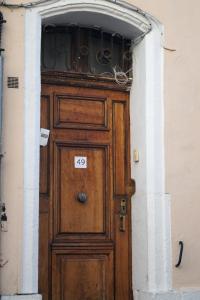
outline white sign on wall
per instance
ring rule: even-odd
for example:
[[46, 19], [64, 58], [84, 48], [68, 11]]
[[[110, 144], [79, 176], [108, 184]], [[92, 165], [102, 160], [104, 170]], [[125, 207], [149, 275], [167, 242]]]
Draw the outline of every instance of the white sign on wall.
[[87, 168], [87, 157], [81, 156], [75, 156], [74, 159], [74, 167], [77, 168]]

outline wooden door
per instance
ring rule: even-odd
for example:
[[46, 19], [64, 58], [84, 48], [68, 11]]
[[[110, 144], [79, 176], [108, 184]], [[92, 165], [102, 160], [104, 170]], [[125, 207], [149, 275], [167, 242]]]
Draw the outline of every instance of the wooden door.
[[40, 166], [40, 238], [39, 261], [39, 291], [45, 300], [132, 300], [131, 275], [131, 238], [130, 197], [131, 191], [129, 141], [129, 94], [125, 92], [99, 88], [48, 84], [43, 84], [41, 100], [41, 127], [50, 129], [50, 139], [47, 147], [41, 147]]

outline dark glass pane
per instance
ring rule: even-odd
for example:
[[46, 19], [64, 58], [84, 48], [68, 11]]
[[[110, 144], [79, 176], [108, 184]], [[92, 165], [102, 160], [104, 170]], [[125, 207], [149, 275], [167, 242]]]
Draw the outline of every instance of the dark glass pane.
[[113, 34], [101, 31], [100, 29], [82, 28], [75, 26], [61, 26], [55, 27], [53, 26], [43, 27], [42, 38], [42, 54], [41, 63], [43, 71], [53, 70], [54, 71], [67, 71], [79, 73], [90, 74], [106, 77], [114, 77], [114, 70], [125, 72], [128, 77], [131, 77], [132, 54], [131, 49], [131, 40], [126, 39], [118, 34]]

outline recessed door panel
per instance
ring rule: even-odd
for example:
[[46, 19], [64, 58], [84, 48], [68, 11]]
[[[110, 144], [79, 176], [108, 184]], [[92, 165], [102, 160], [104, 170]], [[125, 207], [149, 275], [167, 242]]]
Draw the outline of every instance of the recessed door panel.
[[87, 146], [76, 145], [72, 146], [66, 145], [58, 145], [57, 148], [58, 171], [57, 190], [57, 195], [58, 213], [57, 215], [59, 227], [59, 233], [104, 233], [106, 228], [106, 188], [107, 184], [106, 165], [106, 160], [107, 152], [105, 147]]
[[107, 124], [107, 102], [106, 98], [96, 97], [82, 97], [69, 94], [61, 95], [54, 95], [54, 126], [62, 128], [75, 128], [79, 127], [81, 129], [85, 128], [96, 129], [102, 129], [106, 128]]
[[114, 161], [113, 163], [114, 167], [113, 172], [118, 175], [114, 177], [114, 195], [117, 196], [121, 195], [125, 195], [126, 191], [125, 192], [126, 184], [126, 163], [125, 165], [126, 157], [126, 142], [125, 135], [126, 137], [125, 125], [126, 127], [125, 118], [126, 118], [125, 113], [125, 102], [119, 102], [115, 101], [117, 102], [113, 102], [113, 124], [115, 125], [113, 129], [113, 145]]
[[100, 252], [98, 251], [87, 253], [84, 251], [67, 251], [68, 253], [57, 252], [54, 250], [52, 260], [53, 258], [53, 265], [57, 266], [53, 269], [52, 277], [52, 281], [55, 282], [53, 289], [54, 300], [113, 300], [113, 283], [114, 283], [112, 275], [110, 276], [113, 272], [113, 257], [112, 252], [108, 251], [104, 251]]

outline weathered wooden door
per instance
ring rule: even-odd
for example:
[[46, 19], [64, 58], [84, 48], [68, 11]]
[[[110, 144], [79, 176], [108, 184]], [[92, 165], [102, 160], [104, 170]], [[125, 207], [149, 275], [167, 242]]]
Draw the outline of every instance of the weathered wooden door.
[[131, 275], [131, 240], [130, 195], [132, 191], [130, 176], [129, 129], [129, 94], [124, 91], [117, 91], [95, 87], [71, 86], [48, 84], [43, 84], [41, 102], [41, 127], [50, 129], [50, 139], [47, 147], [41, 147], [40, 168], [40, 241], [39, 264], [39, 288], [44, 300], [132, 300]]

